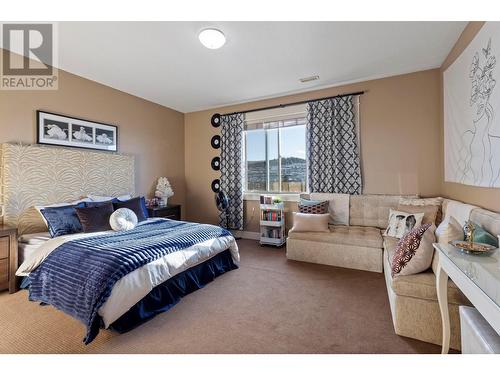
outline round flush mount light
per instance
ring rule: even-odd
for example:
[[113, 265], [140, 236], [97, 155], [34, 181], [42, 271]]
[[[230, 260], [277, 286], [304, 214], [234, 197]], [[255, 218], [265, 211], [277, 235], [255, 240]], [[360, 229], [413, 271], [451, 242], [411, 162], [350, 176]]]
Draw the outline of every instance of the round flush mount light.
[[225, 44], [226, 40], [225, 35], [220, 30], [213, 28], [208, 28], [201, 31], [198, 36], [200, 41], [206, 48], [213, 49], [217, 49], [221, 47]]

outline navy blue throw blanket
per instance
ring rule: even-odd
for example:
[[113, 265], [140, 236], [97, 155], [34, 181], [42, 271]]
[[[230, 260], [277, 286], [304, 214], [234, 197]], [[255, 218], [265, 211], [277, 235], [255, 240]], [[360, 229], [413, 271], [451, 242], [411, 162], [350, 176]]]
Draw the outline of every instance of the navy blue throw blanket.
[[53, 251], [49, 255], [38, 268], [29, 275], [30, 282], [29, 299], [52, 305], [79, 320], [87, 326], [87, 333], [84, 339], [85, 344], [89, 343], [97, 336], [101, 321], [97, 313], [110, 295], [116, 282], [129, 273], [153, 261], [170, 253], [181, 250], [210, 239], [231, 235], [229, 231], [213, 225], [190, 223], [171, 220], [144, 223], [129, 231], [108, 233], [87, 238], [73, 240], [63, 244]]

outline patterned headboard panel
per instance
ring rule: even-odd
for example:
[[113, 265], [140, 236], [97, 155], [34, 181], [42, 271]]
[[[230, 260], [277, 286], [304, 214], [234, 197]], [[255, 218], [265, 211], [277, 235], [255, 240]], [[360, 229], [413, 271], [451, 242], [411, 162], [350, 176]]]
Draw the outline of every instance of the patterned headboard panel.
[[20, 234], [47, 231], [46, 227], [34, 206], [63, 202], [70, 202], [88, 194], [105, 195], [113, 195], [134, 194], [135, 186], [134, 156], [128, 155], [47, 146], [12, 144], [6, 143], [1, 145], [1, 195], [4, 212], [3, 222], [7, 225], [17, 226]]

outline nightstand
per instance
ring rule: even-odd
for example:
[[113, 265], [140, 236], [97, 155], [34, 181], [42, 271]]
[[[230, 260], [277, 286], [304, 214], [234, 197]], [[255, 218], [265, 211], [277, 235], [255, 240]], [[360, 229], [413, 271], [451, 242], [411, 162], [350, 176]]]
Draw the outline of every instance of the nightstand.
[[148, 207], [148, 214], [150, 218], [157, 217], [161, 217], [176, 220], [181, 220], [181, 205], [175, 204], [168, 204], [167, 206], [159, 207], [161, 206], [156, 206]]
[[18, 254], [17, 233], [17, 229], [15, 228], [0, 225], [0, 291], [3, 290], [8, 289], [10, 294], [17, 291], [17, 279], [15, 275], [18, 265]]

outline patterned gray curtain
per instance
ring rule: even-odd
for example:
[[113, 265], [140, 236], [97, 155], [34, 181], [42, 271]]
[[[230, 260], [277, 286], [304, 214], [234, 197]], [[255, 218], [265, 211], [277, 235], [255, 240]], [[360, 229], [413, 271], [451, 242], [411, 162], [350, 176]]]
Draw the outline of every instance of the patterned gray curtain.
[[355, 96], [341, 97], [309, 102], [307, 106], [307, 144], [308, 180], [310, 192], [361, 194], [362, 188], [358, 140], [354, 104]]
[[[244, 114], [240, 113], [236, 114], [221, 116], [221, 162], [220, 166], [221, 176], [221, 188], [227, 195], [229, 202], [228, 226], [230, 229], [243, 230], [243, 186], [242, 182], [243, 144]], [[225, 225], [224, 215], [222, 212], [219, 216], [220, 226]]]

